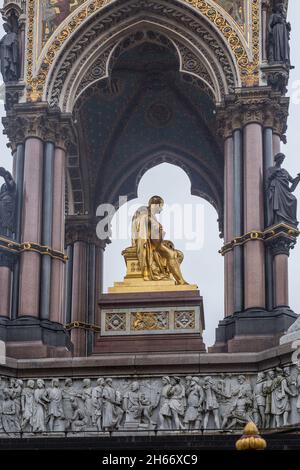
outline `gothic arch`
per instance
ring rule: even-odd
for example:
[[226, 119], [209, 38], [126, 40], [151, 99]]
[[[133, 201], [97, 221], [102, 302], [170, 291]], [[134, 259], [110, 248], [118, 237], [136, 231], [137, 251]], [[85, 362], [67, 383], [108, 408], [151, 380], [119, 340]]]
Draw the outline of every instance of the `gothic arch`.
[[[148, 29], [159, 32], [168, 38], [175, 46], [180, 57], [181, 69], [198, 77], [203, 81], [203, 70], [210, 79], [209, 87], [214, 95], [214, 99], [217, 103], [223, 96], [242, 84], [242, 79], [239, 66], [239, 60], [221, 32], [204, 14], [179, 0], [171, 2], [154, 0], [150, 2], [137, 2], [133, 0], [117, 0], [86, 18], [63, 43], [56, 49], [49, 45], [48, 52], [44, 55], [45, 63], [40, 62], [40, 67], [43, 71], [39, 79], [45, 83], [43, 95], [43, 99], [49, 102], [53, 106], [59, 105], [63, 112], [71, 112], [77, 97], [77, 91], [80, 87], [87, 71], [100, 64], [98, 68], [100, 79], [108, 75], [111, 56], [122, 40], [131, 33], [147, 25]], [[241, 51], [245, 49], [243, 44], [239, 42]]]

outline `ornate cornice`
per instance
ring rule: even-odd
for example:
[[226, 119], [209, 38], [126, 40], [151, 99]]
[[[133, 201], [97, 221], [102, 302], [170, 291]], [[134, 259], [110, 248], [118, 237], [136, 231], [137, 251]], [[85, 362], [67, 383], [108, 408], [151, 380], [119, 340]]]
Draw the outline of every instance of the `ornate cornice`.
[[28, 137], [35, 137], [47, 142], [51, 142], [66, 149], [71, 143], [76, 142], [75, 129], [74, 131], [72, 116], [68, 114], [63, 114], [57, 109], [52, 109], [45, 103], [34, 104], [27, 103], [15, 105], [2, 120], [4, 128], [4, 132], [8, 137], [11, 147], [13, 151], [17, 145], [24, 142]]
[[270, 87], [255, 87], [257, 88], [238, 89], [235, 94], [226, 96], [223, 102], [218, 108], [218, 113], [219, 133], [225, 138], [232, 135], [234, 130], [242, 128], [247, 125], [253, 123], [257, 123], [265, 127], [270, 127], [284, 140], [287, 127], [287, 120], [289, 112], [289, 98], [282, 97], [281, 93], [275, 92]]

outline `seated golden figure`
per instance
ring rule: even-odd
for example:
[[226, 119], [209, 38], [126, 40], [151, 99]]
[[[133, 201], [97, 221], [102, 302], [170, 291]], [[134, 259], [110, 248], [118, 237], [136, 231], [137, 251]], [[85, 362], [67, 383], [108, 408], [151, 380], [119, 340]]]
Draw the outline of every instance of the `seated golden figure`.
[[177, 285], [184, 285], [188, 283], [183, 278], [180, 267], [184, 257], [183, 253], [175, 248], [173, 242], [164, 240], [165, 233], [162, 226], [156, 218], [156, 214], [161, 213], [164, 203], [163, 199], [158, 196], [153, 196], [150, 200], [148, 206], [144, 206], [138, 209], [134, 215], [132, 223], [132, 246], [136, 248], [136, 252], [142, 274], [145, 281], [151, 280], [155, 281], [165, 279], [174, 279]]
[[183, 253], [175, 248], [172, 242], [164, 239], [165, 233], [162, 226], [156, 216], [163, 210], [164, 202], [162, 198], [158, 196], [153, 196], [150, 200], [147, 206], [140, 207], [135, 213], [132, 220], [132, 246], [124, 250], [121, 254], [124, 256], [127, 269], [127, 273], [123, 283], [115, 283], [114, 287], [109, 289], [109, 293], [181, 290], [192, 290], [197, 289], [197, 286], [188, 284], [183, 277], [180, 266], [184, 258]]

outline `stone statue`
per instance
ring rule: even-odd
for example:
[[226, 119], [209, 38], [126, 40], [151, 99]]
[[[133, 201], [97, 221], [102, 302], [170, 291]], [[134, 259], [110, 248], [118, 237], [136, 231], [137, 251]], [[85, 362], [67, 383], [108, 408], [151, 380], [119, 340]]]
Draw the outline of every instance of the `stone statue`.
[[289, 44], [290, 36], [291, 26], [289, 22], [287, 22], [284, 10], [284, 6], [281, 2], [274, 7], [273, 15], [271, 15], [268, 28], [269, 30], [269, 61], [277, 63], [284, 63], [290, 65], [290, 48]]
[[204, 397], [204, 392], [202, 388], [198, 377], [191, 377], [190, 382], [188, 386], [187, 397], [187, 407], [185, 412], [184, 421], [186, 428], [190, 430], [199, 430], [202, 422], [202, 416]]
[[33, 423], [34, 403], [34, 388], [35, 384], [33, 380], [28, 380], [27, 383], [27, 387], [25, 387], [22, 391], [21, 398], [21, 402], [22, 418], [21, 427], [23, 431], [28, 427], [29, 427], [29, 431], [32, 431], [33, 427]]
[[164, 201], [160, 196], [155, 196], [150, 199], [148, 206], [144, 206], [138, 209], [133, 216], [132, 225], [132, 246], [136, 248], [137, 255], [144, 280], [153, 280], [174, 279], [177, 285], [182, 285], [187, 284], [182, 275], [180, 265], [183, 260], [183, 253], [175, 249], [172, 242], [164, 240], [165, 233], [162, 226], [157, 219], [156, 215], [162, 212]]
[[0, 176], [4, 178], [5, 183], [3, 184], [0, 190], [0, 235], [9, 236], [15, 229], [15, 218], [16, 196], [16, 185], [11, 174], [7, 171], [4, 168], [0, 167]]
[[54, 432], [56, 422], [64, 419], [64, 415], [62, 403], [63, 396], [62, 391], [59, 387], [59, 379], [52, 379], [52, 387], [47, 390], [48, 397], [49, 401], [48, 412], [48, 423], [50, 432]]
[[20, 76], [19, 68], [20, 64], [19, 55], [19, 48], [18, 33], [14, 32], [12, 26], [8, 23], [4, 23], [3, 27], [6, 33], [2, 38], [0, 42], [0, 49], [1, 71], [4, 83], [18, 81]]
[[267, 204], [268, 226], [284, 223], [293, 226], [298, 226], [297, 215], [297, 198], [292, 194], [300, 182], [300, 172], [295, 179], [291, 177], [287, 171], [281, 167], [282, 164], [285, 158], [285, 154], [279, 153], [275, 156], [275, 166], [269, 168], [267, 172]]

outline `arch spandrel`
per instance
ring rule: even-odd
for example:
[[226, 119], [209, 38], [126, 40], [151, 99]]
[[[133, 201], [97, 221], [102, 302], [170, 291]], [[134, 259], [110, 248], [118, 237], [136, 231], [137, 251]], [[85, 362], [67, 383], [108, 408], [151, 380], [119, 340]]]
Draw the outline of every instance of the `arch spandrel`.
[[[86, 24], [101, 11], [118, 4], [118, 0], [88, 0], [80, 4], [53, 32], [43, 47], [43, 39], [41, 35], [43, 18], [39, 9], [39, 0], [29, 0], [27, 14], [27, 64], [26, 79], [28, 92], [26, 97], [30, 101], [39, 101], [45, 96], [45, 88], [57, 60], [82, 27]], [[196, 12], [202, 20], [210, 23], [212, 28], [227, 45], [228, 51], [236, 62], [239, 70], [241, 85], [253, 85], [258, 82], [259, 72], [259, 34], [260, 0], [246, 1], [250, 12], [251, 20], [251, 31], [246, 31], [246, 21], [243, 27], [237, 23], [221, 5], [211, 0], [176, 0], [172, 2], [172, 6]], [[164, 8], [168, 8], [168, 1], [149, 3], [161, 3]], [[143, 4], [140, 0], [139, 5]]]

